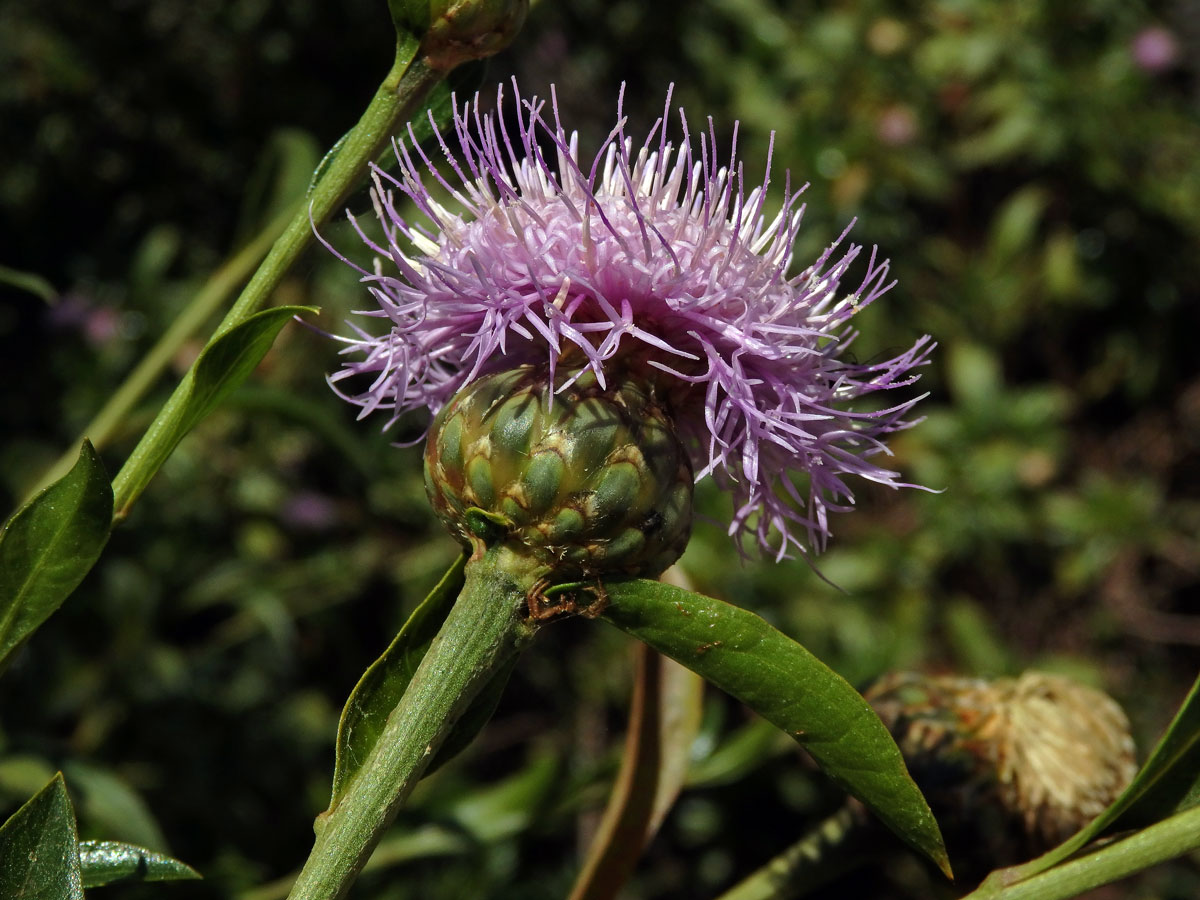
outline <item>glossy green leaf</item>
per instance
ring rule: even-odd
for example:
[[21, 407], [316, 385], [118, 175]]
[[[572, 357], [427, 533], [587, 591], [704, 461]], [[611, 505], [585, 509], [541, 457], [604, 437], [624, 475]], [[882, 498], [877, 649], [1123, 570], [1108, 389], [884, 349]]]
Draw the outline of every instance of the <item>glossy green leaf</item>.
[[114, 841], [86, 841], [78, 844], [83, 886], [89, 888], [120, 882], [146, 882], [193, 880], [202, 878], [193, 868], [178, 860], [132, 844]]
[[92, 445], [84, 440], [78, 460], [68, 473], [40, 493], [13, 516], [0, 535], [0, 670], [12, 653], [59, 607], [91, 569], [109, 537], [112, 519], [113, 496], [110, 482]]
[[608, 604], [603, 616], [609, 622], [684, 665], [744, 703], [798, 741], [833, 780], [868, 806], [889, 828], [948, 872], [949, 865], [938, 826], [924, 799], [908, 773], [900, 753], [885, 727], [858, 692], [807, 650], [749, 611], [672, 586], [643, 580], [607, 584]]
[[49, 784], [18, 810], [0, 829], [0, 896], [8, 900], [82, 900], [83, 893], [75, 816], [61, 773], [55, 775]]
[[260, 311], [212, 340], [202, 352], [189, 376], [186, 400], [166, 419], [155, 424], [154, 428], [166, 432], [166, 438], [142, 443], [150, 448], [143, 457], [131, 457], [125, 468], [132, 473], [120, 494], [126, 500], [117, 515], [122, 516], [186, 434], [206, 416], [238, 385], [254, 370], [270, 348], [281, 329], [299, 314], [317, 312], [314, 307], [282, 306]]
[[[364, 673], [348, 698], [339, 723], [330, 811], [336, 806], [350, 780], [357, 774], [378, 740], [388, 717], [399, 701], [463, 585], [465, 558], [461, 556], [409, 618], [383, 654]], [[464, 719], [470, 716], [469, 709]]]

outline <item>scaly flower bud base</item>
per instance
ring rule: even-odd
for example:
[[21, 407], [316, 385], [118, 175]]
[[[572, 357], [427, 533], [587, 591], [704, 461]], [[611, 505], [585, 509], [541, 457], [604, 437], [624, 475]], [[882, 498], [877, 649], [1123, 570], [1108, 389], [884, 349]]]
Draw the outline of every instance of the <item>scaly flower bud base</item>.
[[602, 387], [593, 371], [552, 377], [546, 367], [523, 366], [477, 379], [455, 395], [436, 417], [425, 450], [426, 491], [436, 512], [454, 535], [481, 555], [485, 549], [502, 549], [506, 568], [527, 588], [532, 613], [545, 608], [544, 599], [566, 583], [598, 582], [607, 577], [655, 577], [680, 556], [690, 535], [693, 475], [688, 454], [678, 438], [669, 412], [648, 382], [627, 376]]

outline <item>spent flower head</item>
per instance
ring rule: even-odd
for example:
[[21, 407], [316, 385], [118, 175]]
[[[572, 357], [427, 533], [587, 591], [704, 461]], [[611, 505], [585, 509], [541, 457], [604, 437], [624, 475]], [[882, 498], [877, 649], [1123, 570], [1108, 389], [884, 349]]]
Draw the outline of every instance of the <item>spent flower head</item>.
[[[620, 98], [617, 123], [592, 159], [581, 159], [577, 135], [562, 127], [553, 90], [549, 102], [516, 96], [515, 127], [471, 102], [455, 108], [454, 143], [439, 133], [440, 162], [412, 140], [397, 143], [398, 173], [374, 169], [372, 198], [386, 238], [381, 244], [358, 232], [378, 257], [373, 272], [359, 269], [376, 305], [360, 315], [385, 320], [380, 335], [352, 323], [344, 367], [329, 379], [337, 392], [367, 413], [386, 411], [388, 427], [409, 410], [439, 411], [464, 385], [484, 375], [526, 364], [546, 366], [561, 392], [588, 371], [600, 382], [630, 374], [654, 382], [692, 454], [697, 480], [710, 476], [735, 497], [730, 535], [751, 535], [778, 555], [822, 549], [829, 534], [828, 513], [852, 508], [851, 475], [898, 488], [901, 476], [872, 460], [887, 452], [886, 435], [911, 425], [912, 398], [892, 404], [855, 405], [870, 394], [910, 386], [933, 345], [927, 335], [895, 358], [859, 364], [843, 356], [855, 336], [848, 320], [892, 287], [888, 263], [870, 250], [862, 276], [849, 292], [840, 285], [863, 248], [846, 241], [849, 228], [812, 263], [793, 273], [793, 247], [804, 207], [786, 177], [779, 212], [767, 217], [770, 152], [761, 184], [747, 177], [737, 156], [736, 125], [727, 163], [720, 158], [713, 121], [697, 137], [680, 109], [678, 146], [668, 138], [669, 105], [639, 147], [627, 136]], [[445, 205], [433, 196], [441, 187], [453, 201]], [[495, 106], [505, 107], [502, 87]]]

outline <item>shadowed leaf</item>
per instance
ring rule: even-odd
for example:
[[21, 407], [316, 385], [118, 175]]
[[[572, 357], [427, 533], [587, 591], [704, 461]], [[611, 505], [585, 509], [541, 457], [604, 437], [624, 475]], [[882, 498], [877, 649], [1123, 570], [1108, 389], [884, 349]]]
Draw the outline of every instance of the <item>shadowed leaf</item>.
[[85, 439], [77, 462], [68, 473], [35, 497], [11, 518], [0, 537], [0, 671], [11, 654], [63, 603], [95, 563], [108, 538], [112, 519], [113, 496], [110, 482], [92, 445]]
[[1138, 794], [1126, 811], [1112, 821], [1122, 824], [1147, 824], [1200, 805], [1200, 677], [1198, 677], [1160, 741], [1130, 786], [1130, 793], [1136, 789]]

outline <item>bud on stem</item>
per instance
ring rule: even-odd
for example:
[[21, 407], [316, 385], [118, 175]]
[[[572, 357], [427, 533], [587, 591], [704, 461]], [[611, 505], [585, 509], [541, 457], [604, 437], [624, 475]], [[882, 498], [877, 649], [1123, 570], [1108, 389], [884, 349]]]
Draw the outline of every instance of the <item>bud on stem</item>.
[[650, 385], [636, 378], [616, 378], [604, 388], [589, 369], [572, 382], [560, 372], [552, 381], [547, 370], [525, 366], [478, 379], [460, 391], [440, 412], [432, 426], [425, 454], [426, 489], [434, 509], [453, 534], [480, 554], [484, 548], [502, 548], [512, 559], [510, 570], [529, 589], [614, 576], [656, 577], [680, 556], [690, 535], [693, 475], [687, 452], [676, 435], [670, 414]]
[[951, 842], [956, 872], [972, 871], [959, 860], [974, 861], [984, 871], [1043, 851], [1069, 837], [1102, 812], [1130, 782], [1136, 769], [1128, 721], [1120, 707], [1107, 695], [1062, 676], [1030, 671], [1015, 679], [982, 680], [957, 677], [933, 677], [910, 673], [893, 673], [873, 685], [864, 695], [893, 733], [916, 782], [921, 786]]

